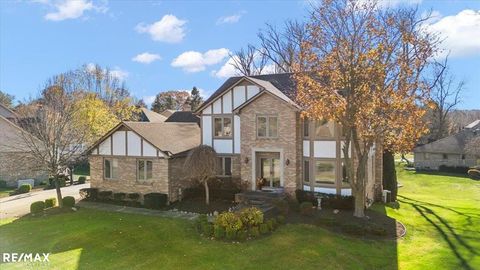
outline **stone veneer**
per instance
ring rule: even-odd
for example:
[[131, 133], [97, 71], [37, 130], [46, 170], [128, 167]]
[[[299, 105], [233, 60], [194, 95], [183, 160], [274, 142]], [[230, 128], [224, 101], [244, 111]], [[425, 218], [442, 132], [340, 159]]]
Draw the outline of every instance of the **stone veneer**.
[[[176, 201], [179, 197], [179, 188], [186, 188], [190, 183], [183, 176], [183, 165], [185, 158], [163, 159], [165, 158], [142, 158], [118, 156], [113, 157], [109, 156], [89, 156], [90, 168], [90, 175], [91, 187], [101, 190], [110, 190], [114, 192], [135, 193], [145, 194], [155, 192], [168, 194], [170, 201]], [[149, 160], [153, 161], [153, 166], [152, 170], [153, 178], [147, 181], [138, 181], [136, 174], [137, 170], [136, 163], [138, 159]], [[103, 174], [103, 162], [104, 158], [109, 158], [118, 160], [118, 164], [117, 179], [104, 179]]]
[[[240, 113], [241, 123], [241, 177], [242, 181], [247, 183], [247, 188], [252, 190], [252, 174], [253, 162], [255, 162], [252, 156], [252, 148], [271, 149], [271, 152], [277, 152], [280, 148], [283, 152], [283, 159], [284, 187], [287, 193], [293, 195], [295, 190], [299, 187], [301, 174], [301, 149], [299, 113], [294, 108], [283, 101], [269, 94], [265, 93], [243, 108]], [[257, 115], [274, 115], [278, 117], [278, 137], [274, 138], [257, 138], [256, 129], [256, 119]], [[285, 164], [288, 158], [290, 164]], [[247, 163], [243, 162], [248, 159]]]

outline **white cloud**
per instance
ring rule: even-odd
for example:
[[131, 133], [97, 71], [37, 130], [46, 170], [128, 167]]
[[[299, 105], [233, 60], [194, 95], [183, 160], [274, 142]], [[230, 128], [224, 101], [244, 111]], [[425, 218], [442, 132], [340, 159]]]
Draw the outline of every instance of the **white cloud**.
[[185, 36], [185, 25], [188, 21], [178, 19], [176, 16], [170, 14], [162, 16], [162, 19], [152, 24], [139, 23], [136, 27], [136, 31], [140, 33], [146, 33], [150, 34], [151, 38], [156, 41], [160, 41], [170, 43], [178, 43], [182, 41]]
[[112, 76], [120, 80], [120, 81], [124, 81], [129, 75], [129, 73], [128, 72], [123, 70], [118, 67], [113, 68], [115, 69], [110, 70], [110, 72], [111, 76]]
[[241, 18], [245, 12], [246, 11], [242, 11], [237, 14], [232, 15], [228, 16], [225, 16], [218, 18], [217, 23], [217, 25], [224, 24], [228, 24], [237, 23]]
[[83, 14], [87, 11], [93, 10], [99, 12], [105, 13], [107, 10], [106, 4], [99, 6], [94, 5], [92, 1], [82, 0], [69, 0], [49, 1], [43, 0], [45, 1], [37, 1], [37, 3], [45, 4], [53, 7], [56, 11], [48, 13], [43, 17], [47, 20], [54, 21], [60, 21], [70, 19], [75, 19], [80, 18], [85, 15]]
[[153, 62], [157, 60], [161, 60], [161, 59], [160, 55], [146, 52], [144, 53], [139, 54], [132, 58], [132, 61], [138, 62], [139, 63], [148, 64]]
[[142, 98], [145, 103], [148, 106], [146, 107], [151, 107], [151, 105], [154, 101], [156, 97], [155, 95], [151, 96], [143, 96]]
[[428, 30], [439, 33], [440, 37], [444, 39], [441, 45], [443, 50], [438, 56], [441, 57], [446, 55], [450, 50], [450, 56], [454, 57], [465, 56], [480, 55], [480, 10], [467, 10], [462, 11], [455, 15], [447, 16], [433, 22], [426, 26]]
[[199, 91], [200, 96], [205, 100], [213, 93], [211, 90], [206, 90], [202, 88], [197, 88]]
[[210, 50], [204, 53], [202, 53], [195, 51], [188, 51], [181, 54], [172, 61], [171, 66], [175, 67], [183, 68], [182, 69], [187, 72], [197, 72], [205, 70], [207, 66], [216, 64], [222, 61], [229, 54], [229, 50], [225, 48], [219, 48], [221, 49]]

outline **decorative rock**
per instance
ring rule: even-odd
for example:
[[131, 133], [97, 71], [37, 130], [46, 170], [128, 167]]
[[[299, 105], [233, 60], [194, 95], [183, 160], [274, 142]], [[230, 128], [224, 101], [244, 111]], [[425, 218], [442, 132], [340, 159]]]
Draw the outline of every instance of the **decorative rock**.
[[74, 211], [77, 211], [77, 208], [76, 207], [72, 207], [73, 212]]
[[334, 209], [333, 212], [334, 214], [338, 214], [340, 211], [338, 209]]

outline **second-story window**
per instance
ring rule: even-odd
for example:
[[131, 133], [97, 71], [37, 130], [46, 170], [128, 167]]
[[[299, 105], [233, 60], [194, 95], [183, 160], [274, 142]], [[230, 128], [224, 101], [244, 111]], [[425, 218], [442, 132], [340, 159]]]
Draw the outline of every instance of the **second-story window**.
[[325, 121], [316, 121], [315, 126], [315, 137], [318, 138], [333, 138], [334, 136], [334, 131], [335, 127], [334, 122], [330, 121], [329, 122]]
[[276, 116], [257, 116], [257, 136], [263, 138], [274, 138], [278, 136], [278, 117]]
[[217, 137], [231, 137], [232, 135], [232, 119], [229, 117], [215, 117], [214, 120], [214, 136]]

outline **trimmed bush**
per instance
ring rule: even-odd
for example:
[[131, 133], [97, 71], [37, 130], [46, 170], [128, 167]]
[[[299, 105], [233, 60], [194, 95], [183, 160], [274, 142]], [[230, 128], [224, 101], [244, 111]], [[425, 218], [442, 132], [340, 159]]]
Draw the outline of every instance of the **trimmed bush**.
[[237, 239], [240, 241], [245, 241], [248, 237], [248, 231], [244, 230], [241, 230], [237, 232]]
[[[59, 185], [60, 187], [64, 187], [66, 186], [66, 182], [68, 177], [63, 175], [59, 175], [61, 176], [58, 176]], [[53, 177], [51, 177], [48, 179], [49, 183], [49, 188], [55, 188], [55, 181]]]
[[297, 201], [301, 204], [304, 202], [311, 202], [313, 206], [318, 206], [318, 201], [313, 192], [301, 190], [296, 190], [295, 192]]
[[282, 199], [283, 200], [275, 200], [273, 203], [274, 205], [282, 215], [288, 215], [289, 209], [289, 205], [287, 201]]
[[0, 180], [0, 188], [6, 188], [7, 186], [7, 182], [4, 180]]
[[167, 196], [166, 194], [158, 193], [149, 193], [144, 195], [144, 205], [146, 208], [155, 209], [159, 209], [167, 205]]
[[86, 177], [84, 176], [80, 176], [78, 179], [78, 184], [85, 184], [86, 182]]
[[313, 215], [314, 211], [314, 206], [311, 202], [305, 201], [300, 204], [300, 212], [302, 215], [309, 216]]
[[28, 193], [30, 192], [32, 188], [30, 184], [23, 184], [17, 189], [17, 193], [19, 194]]
[[121, 193], [114, 193], [113, 196], [114, 200], [117, 201], [121, 202], [122, 201], [126, 198], [126, 193], [123, 193], [119, 192]]
[[243, 225], [248, 227], [257, 226], [262, 223], [263, 223], [264, 219], [263, 212], [259, 209], [255, 207], [244, 208], [240, 213], [240, 219]]
[[249, 230], [249, 235], [254, 238], [259, 237], [257, 236], [261, 236], [260, 235], [259, 227], [251, 227]]
[[222, 227], [227, 231], [237, 231], [243, 228], [243, 224], [239, 216], [234, 213], [230, 212], [223, 212], [217, 216], [214, 222], [215, 225], [218, 226]]
[[64, 207], [73, 207], [75, 204], [75, 198], [71, 196], [67, 196], [62, 198], [63, 206]]
[[87, 200], [94, 201], [98, 199], [98, 193], [99, 193], [97, 188], [82, 188], [84, 189], [80, 189], [79, 193], [80, 193], [81, 198]]
[[106, 201], [111, 199], [113, 194], [113, 192], [111, 191], [99, 191], [98, 194], [98, 199], [103, 200], [101, 201]]
[[356, 224], [342, 224], [341, 227], [344, 232], [355, 235], [363, 235], [365, 232], [365, 230], [363, 226]]
[[274, 219], [270, 219], [264, 224], [268, 224], [267, 225], [270, 231], [273, 231], [275, 229], [276, 225], [276, 221]]
[[269, 226], [267, 224], [263, 223], [264, 224], [260, 224], [259, 228], [259, 232], [262, 234], [267, 234], [269, 231]]
[[277, 222], [280, 224], [284, 224], [285, 222], [285, 216], [281, 215], [277, 216]]
[[232, 230], [226, 230], [226, 235], [225, 235], [227, 240], [234, 240], [236, 237], [237, 233], [236, 232], [238, 231]]
[[202, 232], [204, 236], [211, 237], [214, 231], [214, 229], [213, 225], [207, 222], [203, 222], [201, 226]]
[[37, 202], [33, 202], [30, 206], [30, 213], [35, 214], [42, 212], [45, 208], [45, 202], [41, 201], [35, 201]]
[[138, 193], [129, 193], [128, 195], [127, 193], [127, 198], [132, 201], [138, 201], [140, 198], [140, 194]]
[[56, 206], [56, 198], [49, 198], [45, 200], [45, 208], [50, 208]]
[[214, 237], [218, 239], [221, 239], [225, 237], [225, 233], [226, 233], [224, 228], [220, 226], [216, 225], [214, 225]]

